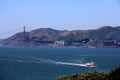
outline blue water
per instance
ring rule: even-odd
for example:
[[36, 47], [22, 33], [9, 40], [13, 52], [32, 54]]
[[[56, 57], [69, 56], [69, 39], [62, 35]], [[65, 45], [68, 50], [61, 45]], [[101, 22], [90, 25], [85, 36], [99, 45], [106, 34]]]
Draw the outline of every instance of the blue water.
[[[77, 73], [82, 73], [90, 71], [108, 72], [112, 69], [120, 65], [120, 49], [113, 49], [95, 48], [56, 48], [35, 48], [17, 47], [0, 47], [0, 80], [52, 80], [57, 77], [63, 75], [67, 75]], [[74, 65], [77, 64], [84, 64], [92, 61], [98, 66], [94, 68], [93, 68], [82, 66]]]

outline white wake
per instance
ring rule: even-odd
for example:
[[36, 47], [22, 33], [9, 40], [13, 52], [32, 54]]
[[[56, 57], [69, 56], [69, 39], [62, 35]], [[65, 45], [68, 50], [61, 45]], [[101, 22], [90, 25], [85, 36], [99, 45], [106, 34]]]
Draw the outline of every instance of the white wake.
[[[24, 57], [26, 56], [22, 57], [24, 56], [17, 56], [16, 55], [17, 59], [1, 59], [0, 57], [0, 62], [1, 60], [13, 62], [26, 63], [30, 63], [43, 64], [41, 63], [50, 64], [61, 65], [65, 65], [76, 66], [80, 66], [87, 67], [86, 64], [80, 64], [76, 63], [66, 62], [56, 61], [48, 59], [42, 59], [37, 57], [29, 56]], [[27, 59], [27, 60], [26, 61], [26, 59]]]
[[48, 60], [41, 60], [44, 62], [57, 65], [64, 65], [77, 66], [82, 66], [87, 67], [86, 64], [82, 64], [74, 63], [66, 62], [62, 62], [50, 60], [46, 59]]
[[80, 64], [74, 63], [62, 62], [56, 62], [56, 64], [68, 65], [75, 66], [81, 66], [88, 67], [84, 64]]

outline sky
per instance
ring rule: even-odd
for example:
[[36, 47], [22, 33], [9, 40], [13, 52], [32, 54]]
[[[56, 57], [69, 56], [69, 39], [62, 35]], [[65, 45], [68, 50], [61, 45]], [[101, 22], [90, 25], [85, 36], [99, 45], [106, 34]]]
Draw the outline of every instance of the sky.
[[59, 30], [79, 30], [96, 29], [102, 26], [120, 26], [120, 0], [0, 0], [0, 39], [3, 39], [9, 37], [14, 34], [18, 32], [22, 32], [23, 30], [23, 26], [27, 26], [26, 31], [29, 31], [40, 28], [51, 28]]

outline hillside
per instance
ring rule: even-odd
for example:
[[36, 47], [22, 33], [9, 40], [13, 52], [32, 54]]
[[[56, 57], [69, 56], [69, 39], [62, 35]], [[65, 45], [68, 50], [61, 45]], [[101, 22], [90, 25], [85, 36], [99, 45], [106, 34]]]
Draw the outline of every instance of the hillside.
[[67, 76], [62, 76], [55, 79], [53, 80], [120, 80], [120, 65], [119, 67], [112, 70], [108, 73], [98, 72], [94, 71], [96, 72], [88, 72], [81, 74], [75, 74]]
[[56, 30], [49, 28], [42, 28], [34, 30], [33, 30], [30, 32], [26, 32], [25, 40], [23, 37], [23, 33], [22, 32], [18, 33], [17, 33], [14, 35], [8, 38], [3, 40], [2, 43], [2, 45], [6, 45], [19, 46], [25, 46], [23, 45], [30, 46], [54, 46], [56, 43], [56, 46], [66, 46], [83, 47], [120, 47], [120, 26], [116, 27], [106, 26], [104, 26], [100, 28], [95, 30], [74, 30], [70, 31], [66, 30]]

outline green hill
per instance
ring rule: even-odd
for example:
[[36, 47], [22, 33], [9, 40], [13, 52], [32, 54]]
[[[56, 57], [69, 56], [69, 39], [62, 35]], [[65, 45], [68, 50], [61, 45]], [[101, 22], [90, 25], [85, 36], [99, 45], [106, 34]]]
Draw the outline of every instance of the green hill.
[[113, 47], [117, 48], [120, 47], [120, 26], [117, 27], [105, 26], [98, 29], [94, 30], [74, 30], [70, 31], [66, 30], [56, 30], [49, 28], [42, 28], [34, 30], [30, 32], [26, 32], [26, 35], [24, 40], [23, 38], [23, 34], [22, 32], [18, 33], [17, 33], [14, 35], [8, 38], [3, 40], [2, 43], [3, 45], [7, 45], [22, 46], [23, 46], [25, 41], [26, 46], [53, 46], [56, 40], [57, 41], [64, 41], [64, 45], [62, 46], [68, 46], [85, 47]]
[[75, 74], [67, 76], [62, 76], [55, 79], [53, 80], [120, 80], [120, 65], [119, 67], [112, 70], [108, 73], [94, 72], [88, 72], [81, 74]]

